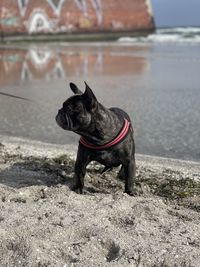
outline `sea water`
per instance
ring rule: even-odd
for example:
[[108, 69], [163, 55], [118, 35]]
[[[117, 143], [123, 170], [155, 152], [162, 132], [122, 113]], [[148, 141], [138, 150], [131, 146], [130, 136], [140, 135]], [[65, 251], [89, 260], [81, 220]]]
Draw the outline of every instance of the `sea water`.
[[177, 44], [184, 43], [182, 44], [189, 43], [191, 44], [200, 43], [200, 28], [198, 27], [188, 27], [180, 28], [182, 27], [177, 27], [175, 28], [163, 28], [157, 29], [155, 33], [151, 34], [146, 37], [123, 37], [119, 38], [118, 42], [125, 42], [146, 43], [174, 43], [179, 43]]
[[84, 81], [85, 79], [94, 91], [99, 101], [108, 107], [118, 106], [124, 109], [130, 114], [134, 127], [137, 153], [184, 159], [200, 160], [200, 28], [166, 28], [158, 29], [155, 33], [145, 37], [124, 37], [114, 42], [90, 43], [69, 43], [10, 46], [1, 46], [0, 51], [0, 134], [5, 135], [17, 136], [54, 143], [65, 144], [77, 144], [79, 138], [76, 134], [65, 131], [58, 127], [55, 121], [55, 116], [63, 101], [72, 94], [68, 85], [70, 81], [75, 82], [84, 92]]

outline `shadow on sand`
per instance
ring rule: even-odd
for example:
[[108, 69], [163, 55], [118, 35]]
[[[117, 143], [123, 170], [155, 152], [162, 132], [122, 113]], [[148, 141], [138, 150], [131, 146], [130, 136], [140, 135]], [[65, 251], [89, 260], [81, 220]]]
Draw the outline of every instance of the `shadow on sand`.
[[[65, 185], [68, 191], [73, 184], [74, 166], [75, 162], [65, 155], [62, 155], [55, 158], [39, 157], [16, 155], [12, 155], [4, 153], [2, 157], [2, 165], [0, 175], [0, 184], [7, 186], [11, 190], [17, 190], [33, 186], [40, 188], [49, 187], [57, 187]], [[167, 201], [193, 209], [196, 211], [200, 211], [199, 203], [200, 183], [189, 177], [183, 177], [183, 173], [169, 169], [164, 169], [160, 172], [154, 171], [149, 168], [137, 166], [137, 175], [135, 183], [135, 195], [140, 196], [156, 196], [161, 197]], [[89, 165], [85, 179], [84, 194], [91, 194], [99, 193], [115, 195], [118, 192], [124, 192], [124, 181], [117, 179], [117, 170], [113, 170], [107, 173], [101, 174], [101, 170], [102, 166], [94, 163]]]
[[[73, 184], [74, 166], [75, 162], [65, 155], [60, 156], [55, 158], [49, 158], [27, 157], [23, 157], [19, 155], [15, 156], [7, 155], [3, 159], [6, 167], [1, 170], [0, 175], [0, 183], [11, 188], [18, 189], [34, 186], [44, 186], [51, 187], [61, 185], [66, 185], [70, 189]], [[93, 164], [92, 168], [89, 167], [86, 174], [84, 191], [86, 194], [101, 193], [107, 194], [121, 190], [123, 191], [123, 182], [115, 179], [116, 173], [115, 171], [101, 175], [100, 166]]]

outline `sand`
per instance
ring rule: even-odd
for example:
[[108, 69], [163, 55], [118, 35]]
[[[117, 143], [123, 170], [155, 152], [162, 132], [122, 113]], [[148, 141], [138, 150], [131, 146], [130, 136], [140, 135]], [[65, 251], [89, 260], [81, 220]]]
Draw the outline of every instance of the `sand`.
[[1, 136], [0, 155], [0, 266], [31, 266], [44, 267], [48, 266], [59, 267], [64, 266], [182, 266], [200, 266], [200, 165], [196, 162], [191, 162], [137, 155], [137, 175], [134, 198], [123, 193], [123, 181], [117, 179], [116, 170], [100, 175], [101, 166], [93, 162], [88, 168], [85, 190], [83, 195], [76, 194], [69, 189], [73, 176], [73, 168], [76, 151], [76, 147], [54, 145], [11, 137]]

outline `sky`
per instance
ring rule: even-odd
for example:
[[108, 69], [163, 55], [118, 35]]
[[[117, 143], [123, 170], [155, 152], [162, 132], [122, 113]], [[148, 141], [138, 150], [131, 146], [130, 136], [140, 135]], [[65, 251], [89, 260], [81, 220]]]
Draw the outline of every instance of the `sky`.
[[155, 22], [157, 27], [172, 26], [200, 26], [200, 0], [151, 0], [152, 5], [153, 9]]

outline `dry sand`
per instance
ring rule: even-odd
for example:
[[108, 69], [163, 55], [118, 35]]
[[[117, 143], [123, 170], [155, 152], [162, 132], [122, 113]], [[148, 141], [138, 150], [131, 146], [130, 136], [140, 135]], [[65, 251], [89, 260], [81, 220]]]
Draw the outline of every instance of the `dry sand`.
[[55, 267], [80, 266], [190, 266], [200, 267], [200, 167], [198, 163], [182, 161], [137, 155], [136, 197], [131, 197], [123, 193], [123, 182], [116, 178], [116, 170], [100, 175], [101, 166], [92, 163], [89, 167], [86, 179], [85, 194], [79, 195], [69, 190], [69, 186], [72, 182], [75, 147], [53, 145], [2, 136], [0, 150], [0, 266], [33, 266], [42, 267], [51, 266]]

